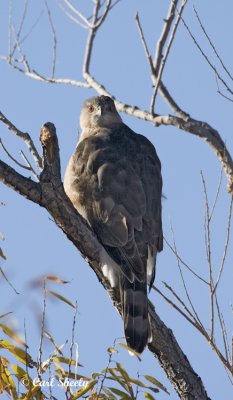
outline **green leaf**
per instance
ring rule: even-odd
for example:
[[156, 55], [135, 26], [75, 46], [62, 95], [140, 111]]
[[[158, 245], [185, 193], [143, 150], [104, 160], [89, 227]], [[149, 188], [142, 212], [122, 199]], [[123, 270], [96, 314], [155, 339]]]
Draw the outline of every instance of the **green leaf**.
[[89, 391], [95, 386], [98, 381], [96, 380], [92, 380], [94, 381], [89, 382], [85, 388], [83, 388], [77, 392], [73, 394], [70, 398], [70, 400], [75, 400], [79, 398], [81, 398], [81, 396]]
[[128, 374], [121, 364], [120, 363], [116, 363], [118, 371], [119, 371], [122, 376], [125, 380], [127, 382], [131, 381], [130, 380], [130, 378]]
[[52, 294], [54, 296], [60, 300], [64, 302], [75, 309], [76, 307], [73, 303], [63, 296], [56, 292], [49, 290], [48, 289], [48, 293]]
[[127, 393], [115, 388], [111, 387], [108, 388], [114, 393], [120, 396], [123, 396], [121, 397], [125, 400], [132, 400], [132, 397], [127, 394]]
[[164, 385], [155, 378], [149, 375], [144, 375], [144, 376], [148, 381], [152, 383], [156, 386], [160, 388], [162, 390], [168, 394], [170, 394]]
[[19, 344], [24, 346], [28, 348], [27, 344], [12, 330], [7, 326], [1, 323], [0, 322], [0, 327], [6, 335], [12, 339]]
[[106, 389], [108, 388], [103, 387], [102, 390], [102, 391], [108, 395], [108, 399], [111, 400], [117, 400], [117, 397], [113, 395], [110, 391], [111, 390]]
[[130, 381], [136, 385], [141, 387], [153, 390], [155, 392], [159, 392], [159, 390], [154, 388], [149, 385], [148, 385], [141, 381], [137, 379], [135, 379], [131, 377], [130, 376]]

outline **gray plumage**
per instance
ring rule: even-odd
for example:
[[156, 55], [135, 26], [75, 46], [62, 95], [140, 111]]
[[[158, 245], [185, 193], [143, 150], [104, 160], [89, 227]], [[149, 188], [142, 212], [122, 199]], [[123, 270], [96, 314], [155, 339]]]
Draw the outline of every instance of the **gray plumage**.
[[162, 250], [163, 242], [161, 216], [161, 199], [162, 183], [160, 162], [153, 145], [143, 136], [134, 132], [123, 123], [111, 98], [103, 95], [86, 100], [81, 111], [80, 122], [82, 132], [76, 149], [68, 164], [64, 181], [65, 191], [76, 209], [88, 222], [98, 237], [109, 256], [109, 260], [103, 259], [103, 272], [113, 286], [118, 286], [121, 296], [126, 340], [129, 347], [138, 352], [142, 352], [150, 338], [150, 327], [148, 313], [147, 282], [150, 288], [154, 281], [156, 256], [157, 252]]

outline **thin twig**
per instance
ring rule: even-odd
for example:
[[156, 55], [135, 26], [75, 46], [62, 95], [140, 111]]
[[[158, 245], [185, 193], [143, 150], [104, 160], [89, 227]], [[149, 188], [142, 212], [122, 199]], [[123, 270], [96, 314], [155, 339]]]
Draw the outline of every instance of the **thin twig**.
[[215, 73], [215, 77], [217, 88], [217, 93], [221, 95], [222, 97], [231, 102], [233, 102], [233, 99], [232, 99], [221, 92], [220, 87], [218, 81], [218, 79]]
[[230, 235], [231, 227], [232, 207], [233, 205], [233, 197], [231, 197], [230, 202], [229, 212], [227, 224], [227, 231], [225, 244], [224, 248], [223, 255], [221, 263], [220, 268], [218, 275], [213, 291], [213, 293], [215, 293], [219, 284], [220, 280], [223, 270], [225, 263], [227, 252], [229, 244]]
[[[108, 370], [111, 363], [112, 362], [113, 352], [110, 351], [109, 353], [109, 357], [107, 366], [104, 371], [103, 378], [101, 380], [100, 388], [97, 394], [97, 395], [96, 399], [98, 400], [100, 395], [101, 395], [101, 391], [102, 391], [105, 379], [106, 379]], [[113, 343], [113, 349], [115, 349], [116, 345], [116, 343], [117, 339], [115, 339]]]
[[24, 317], [24, 335], [26, 346], [25, 345], [26, 359], [27, 361], [25, 366], [26, 368], [27, 377], [29, 377], [28, 364], [28, 347], [27, 343], [28, 344], [27, 338], [26, 325], [26, 321]]
[[208, 64], [225, 87], [227, 91], [231, 93], [233, 96], [233, 91], [222, 77], [221, 77], [216, 68], [212, 63], [204, 52], [199, 44], [188, 26], [185, 21], [181, 15], [181, 20], [183, 24], [189, 35], [193, 41], [195, 45], [198, 49]]
[[146, 55], [151, 71], [152, 74], [154, 74], [154, 67], [151, 54], [150, 54], [145, 38], [141, 24], [138, 13], [136, 13], [135, 19], [137, 24], [140, 36], [144, 49]]
[[23, 151], [24, 150], [20, 150], [20, 154], [23, 159], [27, 165], [29, 170], [30, 170], [34, 177], [39, 181], [39, 175], [37, 175], [36, 171], [34, 169], [31, 164], [29, 160]]
[[66, 16], [72, 21], [78, 25], [85, 29], [89, 29], [89, 25], [85, 25], [81, 22], [75, 17], [64, 8], [61, 3], [57, 1], [57, 3], [59, 7]]
[[163, 28], [160, 37], [157, 42], [155, 55], [153, 64], [154, 68], [154, 72], [157, 77], [158, 75], [159, 70], [163, 57], [163, 49], [168, 37], [175, 15], [175, 11], [178, 4], [179, 0], [171, 0], [167, 16], [164, 22]]
[[42, 160], [37, 151], [33, 141], [28, 133], [25, 133], [16, 128], [16, 126], [9, 120], [6, 117], [1, 111], [0, 113], [0, 121], [2, 121], [8, 128], [10, 130], [17, 136], [23, 140], [27, 146], [34, 159], [37, 166], [39, 170], [42, 170]]
[[197, 319], [188, 308], [184, 302], [180, 297], [174, 290], [172, 287], [165, 282], [163, 280], [163, 283], [167, 290], [169, 290], [174, 297], [175, 297], [185, 310], [190, 316], [193, 320], [195, 322], [199, 324], [200, 325], [198, 320]]
[[46, 279], [44, 279], [43, 284], [43, 309], [42, 313], [41, 330], [40, 339], [39, 350], [38, 369], [38, 377], [40, 380], [41, 382], [42, 368], [42, 358], [43, 346], [43, 342], [45, 326], [45, 320], [46, 302]]
[[224, 319], [222, 314], [220, 310], [219, 304], [217, 298], [217, 296], [215, 296], [215, 299], [218, 316], [221, 328], [223, 341], [224, 345], [225, 352], [225, 356], [228, 363], [230, 362], [230, 352], [228, 343], [228, 339], [225, 324]]
[[216, 207], [217, 202], [219, 197], [221, 185], [222, 184], [223, 172], [223, 167], [221, 167], [220, 176], [218, 185], [216, 193], [215, 199], [213, 203], [212, 210], [210, 212], [210, 217], [209, 215], [210, 222], [212, 218]]
[[201, 170], [201, 175], [202, 181], [205, 200], [205, 222], [204, 226], [205, 234], [205, 241], [207, 260], [208, 265], [209, 269], [209, 277], [210, 299], [210, 307], [211, 311], [210, 320], [211, 325], [210, 330], [210, 335], [211, 341], [213, 341], [214, 335], [214, 289], [213, 272], [212, 268], [211, 249], [211, 244], [210, 223], [210, 219], [209, 204], [207, 192], [206, 183], [203, 174]]
[[176, 253], [174, 249], [171, 245], [166, 239], [164, 236], [163, 238], [165, 242], [172, 252], [176, 255], [183, 266], [187, 268], [190, 272], [204, 283], [207, 285], [209, 285], [209, 283], [203, 278], [198, 274], [190, 267], [189, 267], [187, 263], [185, 263], [183, 259], [177, 254]]
[[9, 56], [11, 54], [12, 44], [12, 28], [13, 12], [13, 7], [12, 0], [9, 0], [9, 14], [8, 31], [8, 52]]
[[[10, 54], [10, 58], [13, 57], [14, 54], [16, 49], [18, 48], [18, 45], [20, 41], [20, 37], [23, 27], [26, 18], [28, 7], [29, 0], [25, 0], [24, 5], [23, 12], [20, 24], [19, 29], [16, 35], [16, 31], [15, 33], [15, 44], [11, 53], [8, 54]], [[12, 24], [10, 28], [12, 29], [14, 26], [12, 22], [11, 20], [11, 22]]]
[[229, 71], [226, 67], [215, 47], [211, 39], [207, 33], [206, 30], [203, 25], [195, 7], [194, 5], [193, 8], [196, 17], [204, 34], [206, 37], [216, 56], [222, 66], [222, 67], [230, 78], [232, 81], [233, 79], [233, 77]]
[[2, 275], [8, 284], [13, 290], [18, 296], [20, 294], [15, 288], [6, 276], [2, 268], [3, 267], [0, 267], [0, 271]]
[[51, 76], [53, 80], [55, 74], [56, 60], [57, 44], [56, 31], [53, 22], [50, 9], [49, 9], [47, 0], [44, 0], [47, 11], [49, 21], [52, 33], [53, 39], [53, 53], [52, 68], [52, 72]]
[[196, 328], [201, 332], [201, 326], [197, 323], [195, 319], [193, 320], [185, 313], [174, 303], [165, 295], [157, 288], [153, 285], [152, 288], [162, 296], [165, 301], [175, 309], [189, 322]]
[[178, 16], [175, 23], [172, 31], [170, 37], [168, 44], [166, 48], [164, 56], [162, 60], [161, 61], [160, 67], [158, 73], [156, 77], [156, 83], [152, 96], [150, 110], [151, 113], [154, 114], [155, 104], [155, 102], [161, 79], [165, 65], [169, 55], [172, 44], [174, 40], [177, 29], [181, 20], [182, 14], [186, 4], [188, 0], [183, 0], [179, 11], [178, 12]]
[[10, 159], [20, 167], [27, 170], [31, 170], [31, 168], [30, 167], [23, 164], [16, 160], [9, 152], [3, 143], [1, 137], [0, 139], [0, 144], [7, 155]]
[[85, 24], [90, 28], [92, 28], [92, 26], [89, 22], [87, 18], [76, 8], [73, 5], [69, 0], [63, 0], [64, 2], [68, 7], [74, 14], [78, 15], [78, 16], [84, 23]]
[[191, 307], [196, 318], [199, 323], [203, 328], [204, 329], [203, 325], [194, 307], [190, 296], [187, 288], [185, 280], [183, 274], [180, 264], [180, 259], [179, 261], [178, 253], [176, 245], [175, 237], [173, 228], [171, 223], [170, 222], [170, 227], [172, 235], [173, 241], [173, 248], [174, 246], [175, 253], [177, 260], [177, 264], [181, 278], [186, 295], [186, 296]]
[[[75, 330], [76, 321], [77, 313], [77, 301], [76, 299], [75, 306], [75, 310], [73, 319], [72, 330], [71, 342], [70, 349], [70, 355], [69, 366], [68, 371], [70, 376], [71, 368], [71, 364], [73, 357], [73, 348], [74, 344]], [[76, 366], [75, 366], [77, 369], [77, 365], [78, 361], [76, 359]]]
[[[83, 67], [83, 75], [85, 79], [85, 74], [88, 74], [90, 65], [91, 57], [93, 46], [94, 41], [96, 32], [98, 28], [97, 26], [96, 28], [96, 24], [98, 20], [98, 14], [100, 7], [100, 0], [96, 0], [95, 3], [93, 13], [92, 22], [92, 26], [89, 30], [89, 34], [86, 45], [86, 49], [84, 58]], [[68, 0], [64, 0], [66, 1]]]
[[95, 25], [95, 28], [98, 29], [102, 24], [107, 16], [107, 15], [111, 8], [111, 1], [113, 0], [108, 0], [107, 3], [106, 7], [102, 15], [97, 21]]

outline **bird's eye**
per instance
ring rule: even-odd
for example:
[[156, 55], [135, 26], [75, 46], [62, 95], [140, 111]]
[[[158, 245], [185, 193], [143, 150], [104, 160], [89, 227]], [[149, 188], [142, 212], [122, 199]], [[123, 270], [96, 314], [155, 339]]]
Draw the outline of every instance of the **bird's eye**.
[[92, 113], [94, 110], [94, 106], [92, 105], [89, 106], [89, 111]]

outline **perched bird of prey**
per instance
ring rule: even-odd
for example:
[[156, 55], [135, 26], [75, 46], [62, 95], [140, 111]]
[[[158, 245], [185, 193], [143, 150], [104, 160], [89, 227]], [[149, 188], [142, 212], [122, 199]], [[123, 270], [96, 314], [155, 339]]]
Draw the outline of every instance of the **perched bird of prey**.
[[82, 130], [76, 150], [70, 160], [65, 173], [64, 185], [66, 193], [77, 210], [86, 220], [92, 228], [105, 250], [102, 261], [103, 272], [110, 282], [111, 286], [119, 288], [122, 306], [126, 341], [129, 347], [138, 353], [142, 352], [150, 339], [150, 324], [148, 312], [147, 283], [151, 287], [154, 281], [156, 257], [157, 253], [162, 250], [163, 244], [161, 213], [161, 198], [162, 188], [161, 165], [153, 145], [143, 136], [134, 132], [123, 123], [112, 99], [107, 96], [97, 96], [86, 100], [81, 111], [80, 124]]

